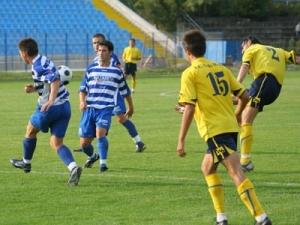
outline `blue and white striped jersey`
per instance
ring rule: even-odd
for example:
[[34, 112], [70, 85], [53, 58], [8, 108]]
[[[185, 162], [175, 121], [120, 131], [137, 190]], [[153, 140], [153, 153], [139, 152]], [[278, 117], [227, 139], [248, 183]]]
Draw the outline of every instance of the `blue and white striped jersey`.
[[[59, 75], [54, 65], [54, 63], [45, 56], [38, 55], [33, 59], [32, 66], [32, 76], [34, 84], [39, 96], [38, 100], [38, 104], [41, 106], [42, 105], [49, 100], [50, 88], [51, 83], [59, 79]], [[62, 83], [61, 82], [58, 92], [57, 96], [55, 100], [54, 105], [58, 105], [62, 104], [68, 100], [69, 93], [68, 92]]]
[[124, 97], [130, 95], [130, 90], [124, 78], [122, 70], [116, 67], [111, 66], [107, 67], [102, 67], [97, 63], [92, 63], [87, 69], [82, 81], [80, 88], [80, 92], [86, 93], [86, 97], [87, 107], [91, 107], [101, 109], [109, 107], [113, 107], [116, 105], [118, 92]]
[[[121, 65], [121, 62], [119, 60], [117, 55], [113, 53], [112, 53], [110, 62], [110, 66], [119, 67], [117, 66]], [[93, 63], [99, 63], [99, 59], [97, 55], [93, 60]]]

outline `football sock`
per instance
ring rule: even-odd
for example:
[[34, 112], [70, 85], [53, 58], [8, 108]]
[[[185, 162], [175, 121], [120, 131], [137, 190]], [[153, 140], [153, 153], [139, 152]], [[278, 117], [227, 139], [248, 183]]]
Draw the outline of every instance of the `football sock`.
[[84, 147], [82, 147], [82, 151], [88, 156], [90, 157], [93, 156], [94, 151], [93, 146], [94, 145], [90, 144]]
[[124, 123], [121, 124], [127, 129], [127, 130], [131, 137], [133, 138], [138, 135], [136, 128], [132, 121], [131, 121], [127, 119]]
[[104, 137], [98, 138], [98, 142], [97, 144], [99, 152], [100, 158], [101, 160], [105, 160], [107, 159], [108, 145], [108, 141], [106, 136], [102, 136]]
[[137, 136], [133, 137], [133, 141], [136, 143], [138, 143], [142, 141], [139, 135], [135, 135]]
[[222, 214], [225, 212], [224, 207], [224, 188], [221, 179], [218, 174], [214, 173], [216, 174], [212, 174], [205, 177], [208, 186], [208, 190], [212, 199], [215, 210], [217, 214]]
[[74, 159], [72, 154], [68, 147], [64, 145], [61, 145], [61, 147], [57, 149], [57, 153], [66, 166], [67, 166], [71, 163], [74, 162]]
[[247, 177], [238, 187], [237, 190], [239, 194], [241, 199], [244, 203], [250, 212], [252, 216], [256, 217], [261, 215], [265, 213], [262, 207], [261, 206], [259, 201], [256, 195], [253, 184], [252, 183]]
[[251, 157], [250, 152], [251, 154], [251, 150], [253, 139], [252, 128], [252, 124], [243, 124], [241, 128], [240, 138], [241, 148], [241, 164], [244, 165], [248, 163], [250, 161]]
[[132, 76], [132, 89], [135, 89], [136, 87], [136, 80], [134, 76]]
[[33, 154], [35, 150], [36, 146], [37, 139], [36, 138], [30, 139], [32, 138], [24, 138], [23, 143], [23, 159], [25, 163], [31, 163], [32, 157], [33, 159]]

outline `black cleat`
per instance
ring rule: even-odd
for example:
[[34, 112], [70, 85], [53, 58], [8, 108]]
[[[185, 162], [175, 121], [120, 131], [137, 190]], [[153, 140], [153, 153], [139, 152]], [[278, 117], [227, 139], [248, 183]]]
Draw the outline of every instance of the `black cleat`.
[[258, 225], [272, 225], [272, 221], [267, 217], [263, 220], [265, 221], [260, 222], [256, 222], [253, 224]]
[[82, 171], [82, 168], [80, 167], [75, 167], [75, 169], [74, 167], [70, 173], [69, 180], [68, 179], [68, 184], [71, 186], [77, 186], [79, 182]]
[[136, 152], [143, 152], [146, 148], [145, 144], [142, 142], [137, 142], [136, 145]]
[[10, 162], [14, 167], [21, 169], [26, 173], [29, 173], [31, 170], [31, 164], [28, 164], [26, 163], [22, 160], [15, 159], [11, 159]]
[[98, 160], [100, 159], [98, 158], [100, 158], [98, 153], [95, 153], [95, 156], [91, 158], [88, 158], [84, 165], [84, 168], [92, 168], [93, 164]]
[[254, 168], [254, 163], [253, 165], [252, 161], [250, 161], [246, 164], [242, 164], [241, 167], [244, 172], [249, 172], [253, 170]]
[[108, 168], [106, 164], [101, 164], [100, 167], [100, 172], [102, 173], [108, 170]]
[[226, 220], [224, 220], [220, 222], [216, 222], [216, 225], [228, 225], [228, 221]]

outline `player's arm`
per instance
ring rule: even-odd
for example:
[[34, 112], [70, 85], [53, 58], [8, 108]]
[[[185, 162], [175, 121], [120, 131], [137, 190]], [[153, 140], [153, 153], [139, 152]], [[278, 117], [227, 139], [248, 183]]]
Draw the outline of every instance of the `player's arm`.
[[54, 103], [57, 96], [61, 81], [59, 79], [55, 79], [52, 83], [51, 81], [50, 87], [50, 91], [51, 89], [49, 96], [48, 101], [42, 105], [41, 110], [41, 112], [47, 111]]
[[240, 68], [237, 78], [237, 82], [238, 80], [241, 84], [242, 83], [249, 71], [250, 67], [250, 65], [246, 63], [243, 63]]
[[86, 73], [82, 80], [79, 91], [79, 105], [80, 111], [84, 111], [87, 107], [86, 98], [88, 90], [87, 83], [87, 76]]
[[34, 85], [35, 84], [27, 84], [26, 86], [25, 84], [24, 91], [27, 93], [32, 93], [36, 91], [36, 89]]
[[181, 125], [178, 138], [177, 151], [178, 156], [183, 157], [186, 155], [184, 147], [185, 139], [194, 116], [195, 109], [195, 105], [193, 104], [188, 103], [184, 103], [184, 110], [182, 118]]
[[134, 112], [134, 108], [132, 99], [131, 95], [129, 95], [125, 96], [125, 97], [127, 104], [127, 113], [126, 111], [125, 115], [127, 118], [133, 117], [132, 116]]

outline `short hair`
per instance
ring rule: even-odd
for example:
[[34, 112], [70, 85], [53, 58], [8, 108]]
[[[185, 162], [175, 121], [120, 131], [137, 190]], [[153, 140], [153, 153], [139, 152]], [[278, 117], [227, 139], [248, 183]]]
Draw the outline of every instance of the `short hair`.
[[97, 33], [93, 35], [93, 38], [103, 38], [101, 39], [106, 40], [105, 35], [101, 33]]
[[131, 41], [136, 42], [135, 38], [130, 38], [129, 41]]
[[254, 36], [249, 35], [248, 37], [247, 35], [247, 37], [243, 39], [242, 43], [249, 41], [251, 41], [252, 44], [261, 44], [261, 42]]
[[27, 39], [23, 39], [19, 42], [18, 46], [20, 51], [25, 52], [26, 52], [28, 56], [33, 57], [37, 55], [38, 53], [38, 45], [36, 41], [34, 39], [30, 38], [25, 38]]
[[111, 43], [113, 42], [107, 41], [106, 40], [104, 41], [99, 43], [99, 46], [106, 46], [110, 52], [112, 52], [114, 48], [113, 44]]
[[199, 30], [190, 30], [185, 33], [183, 39], [183, 48], [189, 51], [192, 55], [196, 57], [203, 57], [206, 51], [206, 39], [203, 33]]

